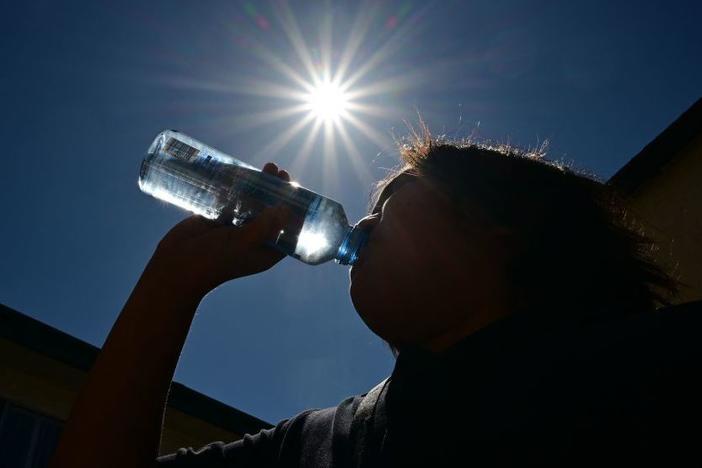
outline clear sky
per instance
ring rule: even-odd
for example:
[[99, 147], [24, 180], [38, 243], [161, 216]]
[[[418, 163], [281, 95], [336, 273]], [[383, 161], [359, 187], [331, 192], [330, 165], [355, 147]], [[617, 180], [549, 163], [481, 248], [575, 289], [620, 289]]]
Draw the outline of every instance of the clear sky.
[[[0, 302], [96, 345], [101, 344], [161, 236], [185, 214], [139, 192], [136, 181], [140, 162], [155, 133], [168, 127], [180, 130], [259, 167], [269, 159], [290, 170], [298, 183], [342, 202], [351, 222], [365, 214], [371, 184], [397, 163], [392, 140], [407, 133], [403, 120], [415, 121], [418, 110], [435, 132], [460, 137], [471, 135], [531, 147], [550, 141], [550, 158], [567, 160], [606, 179], [702, 95], [702, 37], [699, 33], [700, 1], [501, 1], [245, 2], [231, 1], [191, 2], [170, 0], [142, 2], [48, 1], [10, 2], [0, 18], [0, 131], [2, 135]], [[348, 269], [334, 263], [311, 267], [288, 257], [271, 271], [221, 286], [202, 302], [177, 371], [176, 380], [272, 423], [307, 408], [332, 406], [350, 395], [365, 391], [390, 373], [394, 360], [384, 344], [364, 327], [348, 297]], [[327, 68], [345, 83], [353, 104], [339, 125], [316, 130], [296, 96]]]

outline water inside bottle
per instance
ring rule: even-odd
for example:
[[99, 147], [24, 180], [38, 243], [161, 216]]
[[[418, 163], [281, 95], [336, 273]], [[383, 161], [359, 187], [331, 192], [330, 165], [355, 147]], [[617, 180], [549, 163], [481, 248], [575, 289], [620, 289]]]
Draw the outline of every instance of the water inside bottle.
[[225, 219], [236, 226], [241, 226], [258, 215], [266, 207], [282, 203], [287, 206], [290, 216], [275, 242], [274, 247], [308, 264], [317, 264], [337, 258], [341, 247], [349, 249], [350, 228], [342, 206], [337, 202], [299, 186], [263, 172], [181, 134], [166, 131], [159, 135], [152, 145], [141, 167], [139, 182], [141, 190], [176, 206], [209, 219]]

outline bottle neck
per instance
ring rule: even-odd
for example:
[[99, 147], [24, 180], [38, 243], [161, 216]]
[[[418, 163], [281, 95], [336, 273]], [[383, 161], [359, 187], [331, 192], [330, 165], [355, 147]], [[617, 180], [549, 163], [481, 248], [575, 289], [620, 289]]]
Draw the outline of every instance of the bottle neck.
[[368, 232], [362, 229], [358, 226], [355, 227], [349, 226], [345, 236], [339, 248], [335, 259], [339, 264], [346, 265], [353, 265], [358, 260], [360, 251], [366, 244], [368, 237]]

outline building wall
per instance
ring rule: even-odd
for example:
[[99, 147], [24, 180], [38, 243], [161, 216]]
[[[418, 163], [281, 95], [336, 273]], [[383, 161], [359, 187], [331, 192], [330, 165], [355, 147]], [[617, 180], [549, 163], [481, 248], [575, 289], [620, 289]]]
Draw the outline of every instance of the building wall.
[[655, 256], [659, 264], [685, 284], [676, 302], [683, 302], [702, 299], [702, 134], [689, 143], [669, 164], [662, 168], [658, 175], [646, 181], [631, 197], [629, 207], [633, 214], [644, 223], [649, 235], [658, 243], [659, 249]]
[[[18, 406], [64, 422], [68, 417], [71, 407], [86, 376], [85, 372], [78, 370], [58, 361], [37, 353], [5, 339], [0, 339], [0, 398]], [[188, 446], [199, 447], [213, 441], [231, 441], [239, 439], [241, 435], [233, 433], [177, 410], [167, 408], [161, 449], [161, 453], [169, 453], [180, 447]]]

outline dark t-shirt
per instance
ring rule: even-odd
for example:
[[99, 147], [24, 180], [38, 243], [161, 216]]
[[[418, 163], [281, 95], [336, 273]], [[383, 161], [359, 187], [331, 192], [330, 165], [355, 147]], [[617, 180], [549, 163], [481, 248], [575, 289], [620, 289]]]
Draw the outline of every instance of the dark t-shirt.
[[[373, 466], [494, 466], [548, 464], [567, 466], [593, 466], [606, 464], [678, 466], [702, 464], [702, 455], [697, 449], [702, 440], [699, 373], [702, 368], [699, 335], [702, 330], [702, 315], [694, 314], [700, 302], [667, 310], [624, 317], [606, 314], [590, 321], [552, 320], [553, 315], [527, 314], [500, 320], [470, 336], [443, 353], [434, 354], [411, 348], [403, 349], [375, 407], [375, 422], [365, 443]], [[355, 396], [342, 401], [337, 407], [304, 412], [271, 428], [229, 444], [218, 442], [197, 450], [185, 449], [158, 459], [164, 467], [351, 467], [357, 447], [350, 436], [353, 418], [362, 396]]]

